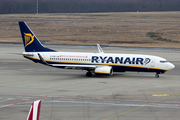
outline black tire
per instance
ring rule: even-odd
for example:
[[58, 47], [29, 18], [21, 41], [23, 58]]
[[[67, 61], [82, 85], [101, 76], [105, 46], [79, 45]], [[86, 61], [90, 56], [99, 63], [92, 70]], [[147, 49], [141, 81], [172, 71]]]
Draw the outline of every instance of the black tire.
[[87, 77], [91, 77], [92, 76], [92, 72], [88, 71], [86, 74]]
[[159, 74], [155, 74], [155, 77], [158, 78], [159, 78]]

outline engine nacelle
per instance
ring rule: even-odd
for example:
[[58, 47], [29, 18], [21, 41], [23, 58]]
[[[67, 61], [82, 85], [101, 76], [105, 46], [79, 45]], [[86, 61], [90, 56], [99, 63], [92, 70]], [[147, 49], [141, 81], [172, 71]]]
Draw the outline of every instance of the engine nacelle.
[[108, 75], [113, 75], [113, 70], [111, 66], [99, 66], [95, 69], [94, 73], [95, 71], [95, 74], [99, 74]]

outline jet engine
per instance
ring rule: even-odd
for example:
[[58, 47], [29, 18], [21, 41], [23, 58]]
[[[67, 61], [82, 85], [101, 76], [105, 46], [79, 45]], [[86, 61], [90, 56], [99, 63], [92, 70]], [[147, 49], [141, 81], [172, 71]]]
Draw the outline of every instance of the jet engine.
[[96, 74], [109, 75], [113, 75], [113, 70], [111, 66], [99, 66], [95, 69], [94, 73]]

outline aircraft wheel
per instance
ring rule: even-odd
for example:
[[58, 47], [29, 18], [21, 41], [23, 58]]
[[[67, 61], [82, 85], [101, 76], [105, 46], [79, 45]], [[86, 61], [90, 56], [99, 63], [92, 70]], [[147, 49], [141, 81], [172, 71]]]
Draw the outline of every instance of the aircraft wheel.
[[92, 72], [88, 71], [86, 74], [87, 77], [91, 77], [92, 76]]
[[155, 77], [158, 78], [159, 78], [159, 74], [155, 74]]

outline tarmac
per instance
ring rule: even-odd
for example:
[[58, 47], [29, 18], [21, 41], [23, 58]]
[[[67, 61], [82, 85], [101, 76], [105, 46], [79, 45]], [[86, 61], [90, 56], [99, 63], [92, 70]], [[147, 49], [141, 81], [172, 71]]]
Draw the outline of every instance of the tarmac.
[[[42, 103], [41, 107], [40, 120], [163, 120], [178, 120], [180, 116], [180, 51], [176, 50], [141, 49], [111, 48], [103, 48], [104, 52], [111, 53], [122, 53], [143, 54], [156, 55], [165, 58], [176, 66], [174, 69], [169, 71], [164, 74], [161, 74], [159, 78], [155, 78], [155, 73], [132, 72], [116, 73], [112, 76], [99, 76], [85, 77], [86, 71], [76, 70], [65, 70], [42, 65], [28, 60], [28, 59], [23, 58], [22, 53], [24, 49], [23, 45], [19, 44], [0, 44], [0, 119], [7, 120], [22, 119], [26, 119], [30, 108], [31, 103], [35, 100], [41, 99]], [[89, 52], [98, 52], [98, 49], [91, 47], [63, 46], [47, 46], [50, 48], [58, 51]]]

